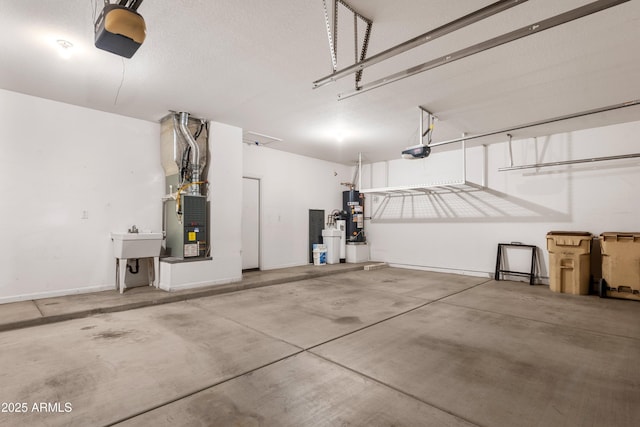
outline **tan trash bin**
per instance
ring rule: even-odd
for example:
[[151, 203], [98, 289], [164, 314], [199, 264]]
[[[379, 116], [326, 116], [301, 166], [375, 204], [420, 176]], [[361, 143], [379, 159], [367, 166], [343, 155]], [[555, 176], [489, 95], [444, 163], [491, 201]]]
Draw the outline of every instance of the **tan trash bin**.
[[631, 233], [605, 232], [600, 235], [600, 239], [602, 255], [602, 278], [599, 291], [601, 297], [611, 297], [629, 299], [640, 300], [640, 233]]
[[549, 253], [549, 273], [550, 289], [555, 292], [583, 295], [589, 294], [590, 274], [590, 258], [591, 246], [593, 235], [588, 232], [556, 231], [552, 231], [547, 234], [547, 249]]

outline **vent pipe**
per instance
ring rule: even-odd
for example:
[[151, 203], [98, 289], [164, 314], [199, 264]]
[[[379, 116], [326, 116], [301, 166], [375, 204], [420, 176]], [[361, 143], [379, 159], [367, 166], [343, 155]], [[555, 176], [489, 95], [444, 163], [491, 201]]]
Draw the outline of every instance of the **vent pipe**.
[[[200, 169], [199, 158], [200, 160], [199, 146], [188, 128], [189, 113], [185, 112], [180, 112], [180, 124], [179, 128], [185, 140], [191, 148], [191, 155], [192, 159], [191, 163], [192, 169], [191, 182], [196, 183], [200, 181]], [[191, 194], [200, 194], [200, 185], [198, 184], [191, 185], [189, 190]]]

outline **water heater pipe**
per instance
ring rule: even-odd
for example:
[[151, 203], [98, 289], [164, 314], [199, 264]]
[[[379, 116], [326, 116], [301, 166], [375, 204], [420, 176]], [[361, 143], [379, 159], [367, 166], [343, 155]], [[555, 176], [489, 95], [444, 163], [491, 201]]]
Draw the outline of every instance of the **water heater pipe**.
[[180, 112], [180, 130], [183, 136], [191, 148], [192, 160], [192, 175], [191, 180], [193, 184], [190, 188], [190, 194], [200, 194], [200, 189], [199, 184], [195, 184], [200, 181], [200, 169], [199, 158], [200, 160], [199, 146], [194, 138], [188, 128], [188, 123], [189, 113], [185, 112]]
[[358, 190], [360, 191], [362, 187], [362, 154], [360, 151], [358, 159]]

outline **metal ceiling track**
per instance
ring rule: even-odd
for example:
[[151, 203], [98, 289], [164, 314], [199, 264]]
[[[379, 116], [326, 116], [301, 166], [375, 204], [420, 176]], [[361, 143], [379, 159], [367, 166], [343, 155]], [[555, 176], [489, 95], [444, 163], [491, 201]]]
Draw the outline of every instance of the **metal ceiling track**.
[[[419, 144], [423, 146], [424, 137], [428, 134], [429, 136], [427, 145], [429, 145], [431, 141], [433, 126], [434, 128], [434, 123], [437, 118], [431, 113], [427, 110], [420, 106], [418, 106], [420, 116], [419, 119]], [[427, 116], [427, 128], [428, 129], [424, 130], [424, 121], [425, 113]]]
[[413, 67], [366, 84], [354, 91], [338, 94], [339, 101], [365, 92], [438, 67], [499, 46], [543, 31], [627, 2], [631, 0], [599, 0], [583, 6], [496, 37]]
[[581, 112], [551, 118], [499, 130], [473, 135], [467, 135], [463, 137], [445, 141], [430, 144], [431, 147], [439, 146], [464, 141], [486, 137], [501, 134], [506, 134], [513, 131], [566, 120], [583, 117], [589, 115], [621, 109], [640, 105], [640, 99], [598, 108]]
[[[141, 4], [142, 4], [143, 0], [119, 0], [118, 5], [127, 7], [128, 8], [132, 10], [137, 11], [137, 10]], [[109, 5], [110, 4], [110, 0], [104, 0], [105, 5]]]
[[446, 24], [386, 50], [367, 59], [362, 58], [355, 64], [338, 71], [334, 68], [334, 73], [330, 75], [313, 82], [313, 88], [315, 89], [338, 80], [351, 74], [361, 72], [366, 68], [431, 41], [501, 12], [510, 8], [526, 2], [527, 0], [501, 0]]
[[[323, 0], [324, 15], [332, 64], [332, 69], [334, 73], [337, 71], [337, 63], [338, 33], [339, 5], [344, 6], [347, 10], [353, 14], [354, 31], [355, 61], [356, 63], [365, 61], [366, 57], [372, 28], [373, 21], [360, 14], [350, 5], [344, 0], [333, 0], [333, 31], [327, 7], [327, 0]], [[358, 44], [358, 20], [362, 20], [366, 25], [364, 37], [360, 51]], [[357, 89], [362, 78], [363, 70], [357, 70], [355, 78], [355, 86]]]

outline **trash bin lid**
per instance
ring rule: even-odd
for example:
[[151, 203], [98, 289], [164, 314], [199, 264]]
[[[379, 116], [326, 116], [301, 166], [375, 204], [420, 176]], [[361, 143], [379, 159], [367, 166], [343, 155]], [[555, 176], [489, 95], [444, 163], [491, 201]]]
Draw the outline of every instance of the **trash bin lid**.
[[640, 232], [604, 232], [599, 235], [602, 237], [612, 237], [616, 238], [623, 237], [634, 238], [639, 238], [640, 236]]
[[563, 235], [574, 236], [591, 236], [593, 235], [589, 232], [577, 231], [551, 231], [547, 233], [547, 236]]

